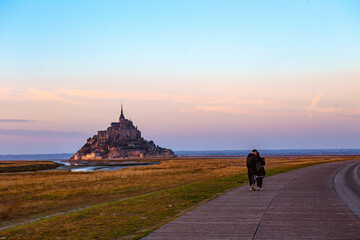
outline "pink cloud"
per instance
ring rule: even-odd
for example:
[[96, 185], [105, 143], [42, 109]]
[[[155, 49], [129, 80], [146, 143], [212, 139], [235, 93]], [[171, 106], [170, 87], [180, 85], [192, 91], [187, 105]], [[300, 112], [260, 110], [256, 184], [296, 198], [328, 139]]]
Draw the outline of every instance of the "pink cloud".
[[195, 106], [191, 111], [196, 112], [219, 112], [228, 113], [239, 114], [243, 114], [248, 113], [248, 112], [242, 109], [232, 107], [224, 106], [210, 106], [203, 105], [199, 106]]
[[312, 115], [311, 111], [316, 105], [322, 96], [322, 94], [318, 94], [314, 97], [313, 97], [311, 105], [310, 104], [307, 108], [307, 111], [310, 117], [312, 117]]
[[2, 87], [1, 89], [0, 87], [0, 98], [12, 100], [37, 101], [58, 101], [66, 103], [75, 104], [79, 104], [79, 102], [73, 101], [60, 96], [60, 94], [56, 91], [51, 90], [29, 89], [22, 91], [10, 90], [12, 89]]
[[227, 104], [250, 105], [272, 105], [276, 103], [273, 101], [268, 101], [256, 99], [257, 100], [239, 98], [229, 97], [203, 97], [191, 95], [186, 95], [178, 94], [180, 95], [173, 94], [153, 93], [141, 92], [137, 93], [131, 92], [113, 91], [99, 90], [93, 90], [71, 89], [59, 89], [56, 91], [72, 96], [76, 97], [80, 97], [92, 99], [116, 99], [149, 100], [153, 100], [168, 101], [188, 103], [196, 103], [219, 104]]

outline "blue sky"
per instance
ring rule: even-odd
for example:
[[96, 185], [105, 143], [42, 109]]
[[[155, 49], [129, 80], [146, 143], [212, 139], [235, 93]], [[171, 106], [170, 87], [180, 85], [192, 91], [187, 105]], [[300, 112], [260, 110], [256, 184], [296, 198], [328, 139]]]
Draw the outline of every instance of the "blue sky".
[[6, 74], [18, 76], [19, 67], [27, 74], [35, 76], [63, 75], [67, 76], [80, 75], [126, 74], [133, 75], [137, 72], [141, 74], [168, 75], [206, 74], [233, 75], [252, 73], [306, 72], [351, 69], [356, 67], [359, 62], [357, 56], [360, 50], [358, 42], [360, 33], [358, 12], [360, 5], [357, 1], [198, 1], [106, 1], [102, 3], [94, 1], [4, 1], [1, 7], [1, 63], [7, 67]]
[[[317, 148], [360, 147], [360, 99], [358, 92], [360, 85], [360, 14], [360, 3], [356, 1], [174, 1], [7, 1], [0, 1], [0, 118], [0, 153], [59, 152], [76, 151], [85, 141], [84, 136], [72, 132], [92, 135], [118, 118], [120, 101], [124, 102], [128, 114], [139, 126], [145, 136], [164, 146], [179, 150], [266, 148]], [[46, 145], [37, 147], [29, 143], [28, 133], [39, 131], [38, 142]], [[52, 137], [45, 138], [48, 132], [60, 132], [61, 138]], [[64, 131], [69, 133], [68, 139], [63, 136]], [[15, 141], [20, 147], [12, 147]], [[18, 133], [24, 130], [24, 136]]]

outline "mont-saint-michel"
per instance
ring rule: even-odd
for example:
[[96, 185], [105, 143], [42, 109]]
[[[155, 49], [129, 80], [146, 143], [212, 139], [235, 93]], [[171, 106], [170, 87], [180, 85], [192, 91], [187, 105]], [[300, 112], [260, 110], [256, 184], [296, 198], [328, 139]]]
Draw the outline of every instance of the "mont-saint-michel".
[[152, 140], [148, 141], [141, 136], [141, 131], [135, 126], [131, 120], [125, 118], [122, 104], [121, 107], [121, 113], [119, 118], [119, 122], [112, 122], [106, 130], [101, 130], [91, 138], [88, 138], [84, 145], [70, 160], [91, 160], [114, 159], [125, 158], [129, 159], [140, 158], [159, 158], [164, 157], [168, 158], [175, 157], [174, 153], [171, 149], [163, 148], [155, 144]]

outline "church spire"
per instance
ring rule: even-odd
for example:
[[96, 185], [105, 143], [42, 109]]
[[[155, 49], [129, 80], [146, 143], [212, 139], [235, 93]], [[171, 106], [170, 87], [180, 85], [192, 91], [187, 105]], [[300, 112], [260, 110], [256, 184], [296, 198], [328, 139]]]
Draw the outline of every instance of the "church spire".
[[121, 102], [121, 112], [120, 119], [125, 119], [123, 112], [123, 105]]

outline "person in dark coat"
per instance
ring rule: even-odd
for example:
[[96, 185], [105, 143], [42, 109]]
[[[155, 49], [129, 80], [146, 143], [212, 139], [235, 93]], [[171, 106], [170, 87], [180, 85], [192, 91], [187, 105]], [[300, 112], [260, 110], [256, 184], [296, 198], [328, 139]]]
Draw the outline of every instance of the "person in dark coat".
[[[260, 156], [259, 152], [255, 149], [249, 155], [248, 153], [246, 165], [248, 169], [248, 174], [250, 189], [250, 191], [254, 191], [258, 190], [259, 192], [262, 188], [262, 183], [266, 173], [264, 167], [265, 163], [265, 159], [260, 157]], [[255, 183], [257, 184], [257, 188], [256, 190], [255, 188]]]
[[256, 151], [255, 149], [252, 151], [253, 152], [248, 154], [246, 164], [248, 171], [248, 176], [250, 188], [250, 191], [253, 190], [255, 191], [256, 190], [254, 186], [255, 186], [255, 181], [256, 163], [256, 158], [255, 151]]
[[259, 192], [262, 188], [263, 178], [264, 178], [266, 173], [264, 168], [265, 164], [265, 158], [260, 157], [260, 155], [258, 151], [256, 151], [255, 154], [257, 158], [256, 167], [255, 180], [256, 178], [257, 189]]

